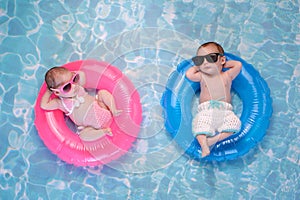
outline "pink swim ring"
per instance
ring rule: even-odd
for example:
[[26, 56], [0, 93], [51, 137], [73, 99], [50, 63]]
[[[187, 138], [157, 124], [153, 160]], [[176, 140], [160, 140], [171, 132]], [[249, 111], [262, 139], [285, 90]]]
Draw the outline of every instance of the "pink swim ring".
[[138, 93], [131, 81], [117, 68], [105, 62], [101, 62], [93, 60], [87, 60], [83, 61], [77, 61], [66, 64], [63, 67], [73, 71], [83, 71], [87, 75], [85, 88], [102, 89], [108, 90], [115, 98], [117, 108], [122, 110], [121, 115], [114, 117], [110, 127], [114, 136], [105, 136], [94, 141], [82, 141], [77, 134], [70, 129], [66, 122], [64, 113], [58, 110], [50, 111], [46, 111], [40, 108], [40, 101], [47, 88], [44, 82], [38, 95], [35, 107], [35, 125], [41, 139], [48, 148], [61, 159], [68, 163], [78, 166], [93, 166], [106, 164], [118, 158], [123, 155], [129, 150], [136, 138], [139, 132], [142, 119], [142, 108], [140, 102], [140, 98]]

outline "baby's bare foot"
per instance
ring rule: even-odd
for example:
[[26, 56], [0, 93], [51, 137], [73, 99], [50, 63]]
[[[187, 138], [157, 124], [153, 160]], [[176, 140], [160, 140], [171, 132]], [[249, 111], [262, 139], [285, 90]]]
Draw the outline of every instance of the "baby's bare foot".
[[115, 116], [121, 115], [120, 114], [124, 111], [120, 110], [114, 110], [113, 112], [112, 110], [112, 115]]
[[207, 140], [206, 135], [199, 135], [196, 137], [201, 147], [202, 151], [202, 157], [205, 157], [209, 155], [210, 153], [210, 151]]
[[210, 154], [210, 150], [208, 146], [204, 146], [200, 148], [202, 148], [202, 158], [208, 156]]
[[79, 137], [82, 139], [80, 140], [87, 141], [94, 141], [103, 137], [107, 134], [106, 133], [105, 131], [101, 129], [99, 130], [100, 129], [95, 129], [90, 127], [86, 127], [88, 128], [84, 128], [81, 132], [80, 130]]
[[208, 149], [204, 148], [203, 150], [202, 148], [202, 158], [203, 158], [209, 155], [210, 153], [209, 147]]
[[210, 137], [207, 138], [207, 143], [209, 147], [211, 147], [215, 145], [219, 140], [219, 136], [217, 134], [216, 136]]
[[106, 134], [110, 136], [113, 136], [111, 128], [107, 128], [105, 129], [102, 130], [106, 133], [104, 134]]

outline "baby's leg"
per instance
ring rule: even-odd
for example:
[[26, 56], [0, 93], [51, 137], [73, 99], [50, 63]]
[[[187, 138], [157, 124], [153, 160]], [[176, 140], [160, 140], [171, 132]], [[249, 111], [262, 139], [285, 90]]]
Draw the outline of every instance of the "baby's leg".
[[212, 146], [216, 144], [216, 143], [225, 139], [233, 134], [232, 132], [223, 132], [219, 134], [212, 137], [207, 138], [207, 142], [208, 146]]
[[118, 110], [117, 110], [114, 98], [107, 90], [100, 90], [98, 93], [98, 102], [101, 107], [105, 107], [109, 109], [112, 113], [113, 115], [117, 115], [122, 111]]
[[202, 151], [202, 157], [204, 157], [210, 154], [210, 150], [207, 142], [207, 138], [206, 135], [200, 134], [201, 135], [197, 135], [196, 137], [201, 147]]
[[110, 128], [100, 129], [96, 129], [92, 127], [84, 127], [79, 133], [79, 137], [84, 141], [93, 141], [101, 138], [105, 136], [106, 134], [112, 136], [112, 133]]

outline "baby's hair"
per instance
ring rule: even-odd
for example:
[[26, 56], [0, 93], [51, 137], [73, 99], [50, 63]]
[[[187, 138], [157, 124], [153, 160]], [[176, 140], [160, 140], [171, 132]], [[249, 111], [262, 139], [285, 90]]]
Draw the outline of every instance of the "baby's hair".
[[219, 44], [215, 42], [207, 42], [203, 44], [198, 48], [197, 52], [198, 54], [198, 50], [199, 52], [200, 48], [205, 47], [211, 45], [215, 45], [217, 48], [219, 52], [217, 53], [221, 53], [224, 54], [224, 50], [222, 46]]
[[45, 75], [45, 81], [49, 90], [51, 90], [51, 88], [57, 88], [59, 86], [57, 82], [57, 77], [61, 74], [69, 71], [69, 70], [63, 67], [54, 67], [50, 69], [49, 69]]

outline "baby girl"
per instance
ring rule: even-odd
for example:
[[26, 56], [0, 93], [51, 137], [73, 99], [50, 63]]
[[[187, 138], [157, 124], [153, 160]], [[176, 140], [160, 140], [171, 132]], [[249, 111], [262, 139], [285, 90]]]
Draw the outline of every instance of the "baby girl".
[[[88, 94], [83, 87], [85, 84], [85, 74], [81, 71], [73, 72], [63, 67], [53, 67], [45, 74], [45, 79], [48, 89], [43, 96], [41, 102], [41, 108], [45, 110], [53, 110], [58, 109], [64, 112], [78, 127], [79, 135], [82, 140], [89, 141], [97, 139], [107, 134], [112, 135], [111, 129], [109, 127], [112, 120], [112, 116], [118, 115], [120, 111], [116, 109], [114, 98], [107, 90], [99, 90], [95, 97]], [[57, 98], [50, 98], [53, 92]]]

